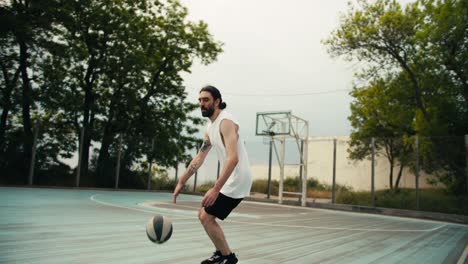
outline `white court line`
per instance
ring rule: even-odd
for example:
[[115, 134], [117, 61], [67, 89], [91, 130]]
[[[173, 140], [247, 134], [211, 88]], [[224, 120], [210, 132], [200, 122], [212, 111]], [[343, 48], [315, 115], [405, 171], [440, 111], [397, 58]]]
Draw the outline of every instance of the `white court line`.
[[454, 226], [460, 226], [465, 227], [465, 224], [453, 223], [449, 223], [437, 220], [414, 218], [390, 215], [382, 215], [369, 213], [365, 213], [352, 211], [341, 211], [333, 209], [320, 208], [310, 207], [301, 207], [292, 205], [288, 205], [276, 203], [267, 203], [252, 201], [244, 201], [241, 203], [247, 203], [265, 206], [290, 208], [293, 209], [299, 209], [311, 211], [320, 211], [331, 214], [355, 215], [361, 216], [365, 214], [366, 217], [378, 218], [391, 219], [398, 219], [411, 222], [423, 222], [430, 223], [434, 224], [435, 223]]
[[409, 229], [376, 229], [354, 228], [347, 228], [315, 226], [293, 225], [278, 224], [260, 223], [245, 222], [233, 220], [229, 222], [252, 225], [268, 226], [275, 227], [298, 228], [312, 229], [329, 230], [337, 230], [354, 231], [358, 231], [381, 232], [430, 232], [435, 231], [441, 228], [446, 226], [446, 224], [430, 229], [424, 229], [416, 230], [418, 229], [413, 230]]
[[468, 254], [468, 246], [466, 246], [464, 251], [460, 258], [459, 259], [457, 263], [458, 264], [462, 264], [466, 263], [465, 261], [467, 260]]
[[[280, 224], [259, 223], [251, 222], [247, 222], [232, 220], [228, 222], [230, 222], [243, 224], [254, 225], [275, 227], [296, 228], [312, 229], [329, 230], [334, 230], [357, 231], [382, 232], [432, 232], [446, 226], [448, 224], [444, 224], [434, 228], [430, 229], [413, 230], [411, 229], [376, 229], [354, 228], [325, 227], [317, 226], [294, 225]], [[121, 206], [97, 200], [94, 198], [97, 194], [90, 196], [90, 200], [102, 204], [115, 207], [120, 208], [150, 213], [154, 214], [154, 211], [149, 211], [141, 209], [131, 207]], [[181, 217], [177, 219], [192, 219], [195, 217]], [[177, 211], [179, 210], [173, 209], [167, 209], [173, 211]]]
[[[90, 200], [95, 202], [101, 204], [105, 205], [119, 208], [126, 209], [143, 212], [146, 213], [155, 214], [155, 211], [152, 211], [135, 208], [132, 207], [122, 206], [110, 203], [105, 202], [95, 199], [95, 195], [96, 196], [99, 194], [95, 194], [89, 197]], [[191, 219], [194, 217], [179, 217], [176, 219]], [[178, 210], [169, 209], [169, 210], [178, 212]]]
[[[139, 203], [138, 205], [146, 207], [150, 206], [154, 204], [155, 205], [168, 205], [171, 203], [165, 202], [141, 202], [143, 203]], [[197, 209], [197, 210], [201, 208], [201, 207], [190, 206], [186, 205], [179, 205], [178, 203], [177, 207], [181, 207], [193, 209]], [[177, 209], [173, 209], [167, 208], [170, 210], [175, 210]]]
[[[152, 205], [170, 205], [173, 203], [167, 202], [163, 202], [159, 201], [157, 202], [147, 202], [139, 203], [138, 205], [145, 207], [152, 207]], [[244, 217], [247, 218], [260, 219], [261, 217], [256, 215], [240, 213], [236, 212], [233, 212], [229, 215], [232, 216]], [[201, 207], [198, 207], [186, 205], [179, 205], [178, 203], [177, 207], [182, 207], [187, 208], [194, 209], [198, 211]], [[165, 208], [168, 210], [173, 210], [177, 211], [177, 209]]]

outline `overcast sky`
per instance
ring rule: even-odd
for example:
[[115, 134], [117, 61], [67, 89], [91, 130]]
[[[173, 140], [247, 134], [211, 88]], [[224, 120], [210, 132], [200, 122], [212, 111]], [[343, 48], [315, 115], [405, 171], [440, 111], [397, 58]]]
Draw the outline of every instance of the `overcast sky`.
[[185, 85], [189, 94], [189, 100], [197, 101], [199, 88], [208, 84], [216, 86], [221, 92], [224, 100], [228, 105], [227, 109], [238, 118], [241, 126], [241, 136], [247, 140], [255, 138], [255, 121], [257, 112], [290, 110], [295, 115], [309, 121], [310, 136], [326, 136], [349, 135], [351, 128], [347, 118], [350, 114], [349, 106], [351, 99], [348, 93], [352, 87], [353, 71], [352, 64], [331, 58], [321, 41], [329, 36], [331, 31], [338, 27], [339, 15], [347, 10], [346, 0], [333, 0], [321, 1], [299, 0], [286, 1], [273, 0], [181, 0], [182, 4], [189, 8], [189, 20], [203, 20], [208, 24], [210, 32], [215, 39], [224, 43], [224, 52], [219, 56], [217, 61], [207, 66], [196, 63], [192, 68], [192, 74], [184, 74]]
[[350, 103], [352, 99], [349, 93], [352, 87], [353, 75], [357, 68], [353, 63], [331, 58], [321, 41], [330, 36], [331, 32], [339, 26], [340, 16], [346, 13], [348, 7], [347, 0], [180, 0], [189, 10], [189, 19], [193, 21], [203, 20], [208, 24], [210, 32], [215, 39], [224, 43], [224, 52], [219, 56], [217, 61], [207, 66], [195, 63], [190, 74], [184, 74], [185, 85], [189, 94], [189, 100], [197, 102], [199, 89], [208, 84], [216, 86], [221, 92], [224, 100], [228, 105], [227, 109], [239, 119], [241, 127], [241, 136], [247, 140], [259, 139], [255, 135], [256, 112], [290, 110], [295, 115], [309, 121], [309, 136], [334, 136], [349, 135], [351, 131], [350, 123], [347, 119], [350, 114]]

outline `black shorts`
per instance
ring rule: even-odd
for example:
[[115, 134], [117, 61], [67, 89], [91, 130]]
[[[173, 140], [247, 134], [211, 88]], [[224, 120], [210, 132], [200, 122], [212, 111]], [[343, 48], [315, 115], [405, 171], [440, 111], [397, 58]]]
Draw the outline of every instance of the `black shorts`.
[[243, 198], [236, 199], [234, 198], [229, 197], [221, 193], [220, 192], [214, 204], [210, 206], [205, 206], [204, 208], [205, 212], [218, 218], [222, 220], [224, 220], [231, 212], [243, 199]]

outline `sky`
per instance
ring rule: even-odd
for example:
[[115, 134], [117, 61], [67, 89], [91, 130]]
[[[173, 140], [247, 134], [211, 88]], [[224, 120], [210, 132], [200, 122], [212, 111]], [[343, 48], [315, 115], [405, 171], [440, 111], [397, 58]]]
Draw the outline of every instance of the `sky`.
[[350, 114], [350, 103], [352, 99], [350, 95], [355, 67], [352, 63], [331, 57], [321, 41], [329, 37], [334, 29], [338, 28], [341, 14], [345, 14], [348, 6], [346, 0], [290, 0], [182, 0], [181, 3], [189, 9], [189, 20], [195, 21], [202, 20], [208, 24], [209, 31], [215, 40], [224, 42], [223, 51], [215, 62], [206, 66], [197, 62], [193, 65], [191, 74], [183, 74], [189, 101], [197, 102], [199, 89], [208, 84], [215, 86], [220, 90], [227, 105], [227, 110], [238, 118], [241, 128], [241, 137], [246, 140], [262, 140], [255, 136], [256, 112], [279, 111], [291, 111], [294, 115], [309, 121], [309, 136], [338, 136], [349, 135], [351, 131], [350, 122], [346, 119]]

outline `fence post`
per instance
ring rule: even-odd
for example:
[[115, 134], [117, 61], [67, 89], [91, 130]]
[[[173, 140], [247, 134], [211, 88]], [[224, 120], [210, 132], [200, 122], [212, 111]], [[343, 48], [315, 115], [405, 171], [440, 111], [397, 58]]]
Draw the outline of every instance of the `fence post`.
[[154, 147], [154, 137], [152, 140], [150, 155], [149, 161], [148, 178], [147, 189], [150, 190], [151, 188], [151, 184], [152, 168], [153, 153]]
[[466, 185], [466, 191], [468, 194], [468, 135], [465, 135], [465, 166]]
[[416, 135], [415, 140], [416, 161], [415, 167], [416, 166], [415, 175], [415, 179], [416, 197], [416, 210], [419, 210], [419, 172], [420, 168], [419, 159], [419, 136]]
[[375, 206], [375, 139], [373, 136], [371, 140], [372, 153], [371, 172], [371, 199], [372, 199], [371, 203], [374, 208]]
[[81, 130], [79, 146], [79, 153], [77, 171], [76, 178], [75, 187], [79, 187], [80, 177], [81, 170], [82, 156], [83, 149], [84, 133], [84, 127], [82, 127]]
[[336, 151], [337, 145], [337, 141], [336, 137], [333, 141], [333, 172], [332, 189], [332, 203], [334, 204], [336, 201]]
[[119, 180], [120, 168], [121, 153], [122, 149], [122, 137], [120, 134], [119, 139], [119, 141], [117, 157], [116, 172], [116, 176], [115, 189], [118, 189]]
[[[198, 173], [198, 168], [195, 172], [194, 179], [194, 183], [193, 192], [196, 192], [197, 179]], [[199, 151], [199, 147], [196, 147], [195, 151], [196, 150], [195, 156], [196, 155], [197, 155]]]
[[309, 139], [307, 136], [304, 140], [303, 138], [304, 146], [304, 151], [301, 152], [302, 157], [303, 169], [302, 188], [302, 201], [301, 206], [305, 207], [307, 204], [307, 200], [308, 192], [307, 194], [308, 186], [308, 181], [307, 177], [308, 173], [308, 159], [309, 143]]
[[[304, 162], [303, 158], [304, 148], [304, 139], [301, 139], [300, 150], [300, 156], [299, 181], [299, 192], [304, 193], [303, 191], [303, 187], [306, 187], [307, 189], [307, 185], [303, 186], [303, 170]], [[302, 201], [303, 199], [302, 195], [299, 198], [299, 202], [300, 200], [301, 204], [305, 204], [307, 195], [304, 197], [304, 201]], [[307, 191], [304, 192], [307, 193]]]
[[36, 153], [38, 134], [39, 126], [39, 122], [37, 122], [36, 125], [34, 132], [33, 144], [32, 149], [32, 153], [30, 166], [29, 175], [29, 182], [28, 182], [30, 186], [33, 185], [33, 181], [35, 164]]

